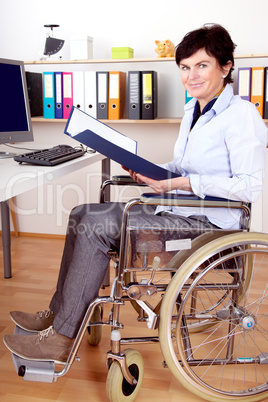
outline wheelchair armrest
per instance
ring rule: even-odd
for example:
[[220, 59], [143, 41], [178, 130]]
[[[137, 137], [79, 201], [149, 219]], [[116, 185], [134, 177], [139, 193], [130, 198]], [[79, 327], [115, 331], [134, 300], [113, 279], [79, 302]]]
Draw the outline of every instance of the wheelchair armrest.
[[120, 184], [125, 185], [143, 186], [148, 186], [144, 183], [138, 184], [140, 183], [138, 183], [128, 175], [115, 175], [117, 176], [112, 176], [111, 182], [112, 180], [113, 184], [120, 185]]
[[228, 207], [232, 208], [245, 209], [250, 211], [250, 205], [244, 202], [240, 201], [235, 201], [222, 198], [218, 197], [213, 197], [207, 196], [203, 199], [195, 195], [189, 194], [189, 195], [169, 193], [163, 194], [150, 193], [142, 194], [140, 198], [141, 202], [156, 205], [180, 206], [197, 207]]
[[128, 175], [118, 175], [114, 176], [110, 179], [107, 180], [102, 183], [100, 193], [100, 203], [102, 203], [104, 202], [105, 188], [112, 185], [121, 186], [137, 186], [144, 187], [148, 186], [144, 183], [139, 184]]
[[112, 177], [111, 181], [116, 182], [121, 182], [126, 183], [124, 182], [131, 183], [136, 183], [132, 177], [128, 175], [115, 175], [117, 176], [112, 176]]
[[140, 200], [143, 203], [147, 203], [152, 205], [173, 206], [196, 207], [227, 208], [240, 209], [242, 213], [240, 224], [242, 229], [249, 229], [250, 224], [251, 204], [240, 201], [235, 201], [218, 197], [213, 197], [207, 196], [203, 199], [195, 195], [191, 194], [188, 195], [180, 194], [169, 193], [161, 195], [154, 193], [146, 193], [141, 195]]
[[144, 186], [148, 186], [144, 183], [139, 184], [128, 175], [115, 175], [117, 176], [112, 176], [112, 178], [107, 180], [103, 182], [102, 187], [104, 186], [104, 187], [108, 185], [125, 185]]

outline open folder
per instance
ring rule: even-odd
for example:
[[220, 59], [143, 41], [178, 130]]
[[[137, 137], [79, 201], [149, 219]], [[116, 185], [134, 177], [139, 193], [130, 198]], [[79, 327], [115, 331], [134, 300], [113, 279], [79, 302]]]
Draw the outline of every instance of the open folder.
[[64, 133], [81, 143], [91, 148], [131, 170], [153, 179], [160, 180], [177, 177], [179, 176], [172, 172], [154, 164], [143, 158], [137, 155], [137, 142], [131, 139], [108, 126], [83, 112], [73, 106], [65, 128]]

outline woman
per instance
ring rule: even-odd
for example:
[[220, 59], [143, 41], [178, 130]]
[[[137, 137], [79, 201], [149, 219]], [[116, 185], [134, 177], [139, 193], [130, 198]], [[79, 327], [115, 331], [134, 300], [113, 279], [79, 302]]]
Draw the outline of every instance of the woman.
[[[218, 25], [209, 25], [187, 34], [176, 48], [176, 62], [180, 69], [183, 85], [193, 98], [185, 107], [185, 115], [181, 124], [179, 136], [175, 145], [173, 161], [162, 166], [180, 175], [180, 177], [168, 180], [156, 181], [130, 171], [130, 175], [139, 182], [144, 182], [157, 192], [162, 193], [169, 191], [190, 191], [201, 197], [208, 195], [249, 202], [254, 202], [261, 192], [263, 179], [267, 129], [254, 105], [234, 95], [231, 85], [234, 62], [233, 55], [235, 46], [226, 30]], [[13, 335], [6, 336], [4, 341], [9, 350], [25, 359], [52, 360], [59, 362], [65, 362], [88, 305], [97, 295], [109, 263], [108, 252], [111, 246], [119, 246], [123, 204], [93, 204], [76, 207], [70, 216], [65, 245], [56, 291], [50, 303], [50, 309], [33, 314], [14, 311], [10, 313], [12, 319], [19, 326], [29, 331], [43, 331], [37, 334], [27, 336]], [[132, 210], [129, 223], [141, 227], [148, 226], [186, 229], [195, 228], [238, 228], [240, 215], [225, 209], [209, 209], [205, 216], [202, 210], [190, 208], [160, 208], [136, 206]]]

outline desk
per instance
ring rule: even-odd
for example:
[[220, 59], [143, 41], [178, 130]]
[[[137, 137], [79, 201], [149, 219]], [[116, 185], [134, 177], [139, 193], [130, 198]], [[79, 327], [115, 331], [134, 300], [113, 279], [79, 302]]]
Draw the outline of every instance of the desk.
[[86, 154], [83, 156], [53, 167], [28, 165], [26, 164], [19, 164], [12, 159], [14, 158], [0, 159], [0, 195], [1, 209], [2, 231], [3, 254], [4, 266], [4, 278], [11, 278], [12, 274], [11, 263], [11, 257], [10, 244], [11, 246], [10, 233], [9, 199], [13, 197], [28, 191], [46, 183], [52, 179], [58, 178], [85, 167], [89, 165], [102, 160], [102, 173], [103, 179], [106, 179], [109, 174], [109, 161], [102, 155], [98, 153], [91, 154]]

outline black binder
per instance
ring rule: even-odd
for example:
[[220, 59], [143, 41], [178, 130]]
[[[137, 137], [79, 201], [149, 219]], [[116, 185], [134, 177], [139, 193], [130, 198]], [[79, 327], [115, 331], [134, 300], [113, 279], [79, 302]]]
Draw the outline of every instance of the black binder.
[[141, 71], [129, 71], [128, 75], [128, 79], [129, 101], [129, 117], [130, 121], [132, 119], [137, 120], [141, 119]]
[[155, 71], [142, 71], [142, 119], [155, 119], [157, 116], [157, 72]]
[[268, 119], [268, 67], [265, 67], [264, 78], [264, 100], [263, 113], [263, 117], [264, 119]]
[[97, 83], [96, 87], [97, 93], [97, 119], [108, 119], [108, 100], [109, 80], [109, 72], [97, 72]]
[[27, 70], [26, 74], [26, 78], [28, 93], [31, 117], [43, 116], [43, 96], [42, 83], [43, 79], [42, 77], [42, 73], [28, 72]]

